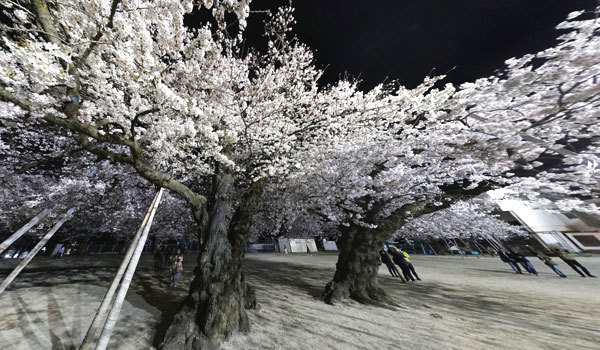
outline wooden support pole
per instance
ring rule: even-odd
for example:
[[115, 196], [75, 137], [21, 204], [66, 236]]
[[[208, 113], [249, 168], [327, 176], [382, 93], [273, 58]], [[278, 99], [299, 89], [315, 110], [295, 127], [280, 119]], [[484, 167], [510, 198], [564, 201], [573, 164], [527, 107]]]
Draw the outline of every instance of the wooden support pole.
[[11, 273], [3, 282], [0, 286], [0, 294], [4, 291], [17, 276], [35, 256], [47, 243], [50, 239], [58, 230], [70, 217], [75, 210], [75, 208], [70, 208], [67, 212], [64, 217], [59, 220], [52, 228], [42, 239], [30, 252], [27, 256]]
[[483, 252], [485, 252], [489, 253], [486, 248], [479, 243], [478, 243], [476, 239], [473, 239], [473, 241], [475, 245], [479, 249], [481, 254], [483, 254]]
[[38, 215], [33, 218], [26, 224], [18, 230], [7, 239], [0, 244], [0, 254], [4, 252], [9, 246], [17, 240], [29, 230], [34, 226], [49, 213], [49, 209], [43, 209]]
[[427, 244], [430, 248], [434, 254], [434, 255], [438, 255], [435, 249], [434, 249], [428, 239], [426, 242]]
[[153, 206], [148, 221], [145, 226], [139, 241], [135, 248], [133, 255], [127, 269], [111, 310], [105, 323], [97, 345], [95, 350], [105, 350], [108, 344], [118, 318], [123, 303], [137, 266], [150, 230], [158, 205], [160, 202], [164, 188], [161, 188], [157, 196], [156, 201]]
[[93, 320], [79, 349], [82, 350], [86, 350], [91, 349], [96, 341], [98, 332], [101, 326], [106, 322], [106, 318], [116, 290], [120, 283], [127, 267], [133, 255], [135, 248], [139, 241], [143, 231], [147, 223], [158, 196], [158, 193], [153, 199], [137, 232], [133, 239], [134, 244], [130, 245], [116, 275], [113, 280]]

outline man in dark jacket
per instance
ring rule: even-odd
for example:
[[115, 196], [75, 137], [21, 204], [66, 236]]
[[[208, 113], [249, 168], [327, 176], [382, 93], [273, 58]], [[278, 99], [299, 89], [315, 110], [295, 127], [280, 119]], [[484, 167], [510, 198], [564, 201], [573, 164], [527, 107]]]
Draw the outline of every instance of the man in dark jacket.
[[509, 257], [506, 252], [502, 251], [498, 251], [498, 255], [502, 261], [508, 264], [516, 273], [521, 274], [522, 274], [522, 272], [520, 268], [516, 263], [516, 262]]
[[411, 274], [409, 266], [405, 259], [404, 255], [401, 253], [399, 249], [395, 247], [390, 247], [393, 260], [401, 269], [406, 280], [410, 280], [414, 282], [415, 278]]
[[513, 260], [516, 262], [520, 263], [525, 269], [527, 271], [531, 274], [538, 276], [539, 274], [529, 260], [523, 255], [517, 252], [515, 252], [511, 250], [509, 250], [508, 256]]
[[[582, 276], [580, 277], [585, 277], [584, 272], [587, 276], [592, 277], [597, 277], [593, 275], [582, 265], [571, 255], [570, 255], [566, 249], [564, 249], [556, 248], [555, 251], [560, 258], [568, 265], [574, 270]], [[582, 271], [581, 271], [577, 268], [579, 267]]]
[[382, 262], [386, 265], [392, 277], [400, 277], [403, 283], [407, 282], [406, 281], [400, 274], [396, 267], [395, 266], [387, 252], [383, 249], [382, 248], [379, 252], [380, 257]]

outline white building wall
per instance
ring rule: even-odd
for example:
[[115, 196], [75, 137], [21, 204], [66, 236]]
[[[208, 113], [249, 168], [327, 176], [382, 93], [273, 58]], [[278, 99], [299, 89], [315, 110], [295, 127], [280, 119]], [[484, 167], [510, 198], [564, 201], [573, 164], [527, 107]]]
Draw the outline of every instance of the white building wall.
[[597, 229], [588, 225], [578, 218], [570, 218], [561, 213], [547, 210], [533, 208], [527, 205], [527, 202], [516, 200], [498, 200], [497, 202], [502, 210], [509, 212], [530, 231], [537, 234], [548, 245], [560, 246], [572, 251], [589, 250], [593, 250], [600, 249], [600, 247], [583, 246], [580, 242], [574, 241], [573, 234], [583, 233], [597, 231]]

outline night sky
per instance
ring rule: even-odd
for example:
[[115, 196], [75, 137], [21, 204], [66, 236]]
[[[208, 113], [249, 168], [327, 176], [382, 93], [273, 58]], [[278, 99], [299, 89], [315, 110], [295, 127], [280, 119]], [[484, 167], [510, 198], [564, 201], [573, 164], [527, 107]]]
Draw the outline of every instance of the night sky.
[[[327, 68], [321, 82], [325, 84], [335, 80], [346, 72], [361, 79], [363, 88], [369, 88], [386, 79], [396, 80], [409, 87], [414, 87], [434, 68], [434, 74], [443, 74], [456, 67], [448, 76], [447, 81], [459, 83], [491, 75], [508, 58], [536, 52], [553, 45], [558, 32], [553, 28], [564, 19], [569, 12], [582, 9], [592, 9], [599, 3], [595, 0], [388, 0], [369, 1], [347, 0], [295, 0], [292, 5], [296, 8], [297, 36], [315, 50], [318, 66]], [[251, 14], [247, 34], [250, 45], [258, 45], [265, 15]], [[262, 10], [287, 4], [288, 0], [252, 0], [250, 10]]]

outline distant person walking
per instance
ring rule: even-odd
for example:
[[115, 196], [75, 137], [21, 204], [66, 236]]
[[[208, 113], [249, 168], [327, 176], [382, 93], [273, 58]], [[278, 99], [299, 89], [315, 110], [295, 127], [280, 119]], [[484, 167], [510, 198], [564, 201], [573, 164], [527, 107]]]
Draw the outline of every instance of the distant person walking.
[[514, 260], [504, 251], [498, 251], [498, 255], [502, 261], [508, 264], [515, 272], [515, 273], [522, 274], [522, 272], [520, 268]]
[[307, 256], [312, 256], [312, 254], [310, 250], [309, 243], [308, 239], [305, 244], [306, 244]]
[[[574, 270], [583, 277], [587, 277], [585, 275], [589, 276], [590, 277], [597, 277], [593, 275], [582, 265], [571, 255], [569, 253], [566, 249], [556, 248], [555, 251], [562, 260]], [[578, 270], [579, 267], [582, 271]]]
[[413, 275], [415, 276], [417, 280], [421, 280], [415, 270], [413, 265], [410, 260], [410, 256], [407, 252], [400, 249], [400, 251], [404, 257], [406, 262], [407, 262], [408, 266], [409, 269], [412, 274]]
[[176, 254], [173, 258], [171, 269], [172, 274], [171, 277], [171, 282], [170, 286], [172, 287], [176, 287], [178, 282], [180, 281], [183, 270], [183, 256], [179, 250], [178, 250]]
[[408, 281], [410, 280], [414, 282], [415, 280], [410, 271], [408, 264], [405, 259], [403, 254], [401, 253], [399, 249], [395, 247], [390, 247], [393, 260], [401, 269], [406, 280]]
[[284, 254], [288, 254], [288, 252], [287, 245], [284, 245], [283, 251], [284, 249]]
[[383, 248], [379, 252], [380, 257], [382, 262], [385, 264], [389, 271], [393, 278], [394, 277], [399, 277], [402, 281], [404, 284], [406, 281], [400, 274], [389, 255]]
[[65, 251], [65, 247], [63, 246], [61, 246], [54, 257], [54, 259], [59, 259], [63, 257]]
[[158, 269], [162, 269], [163, 267], [163, 263], [164, 259], [163, 258], [162, 247], [159, 245], [158, 245], [154, 254], [154, 267]]

